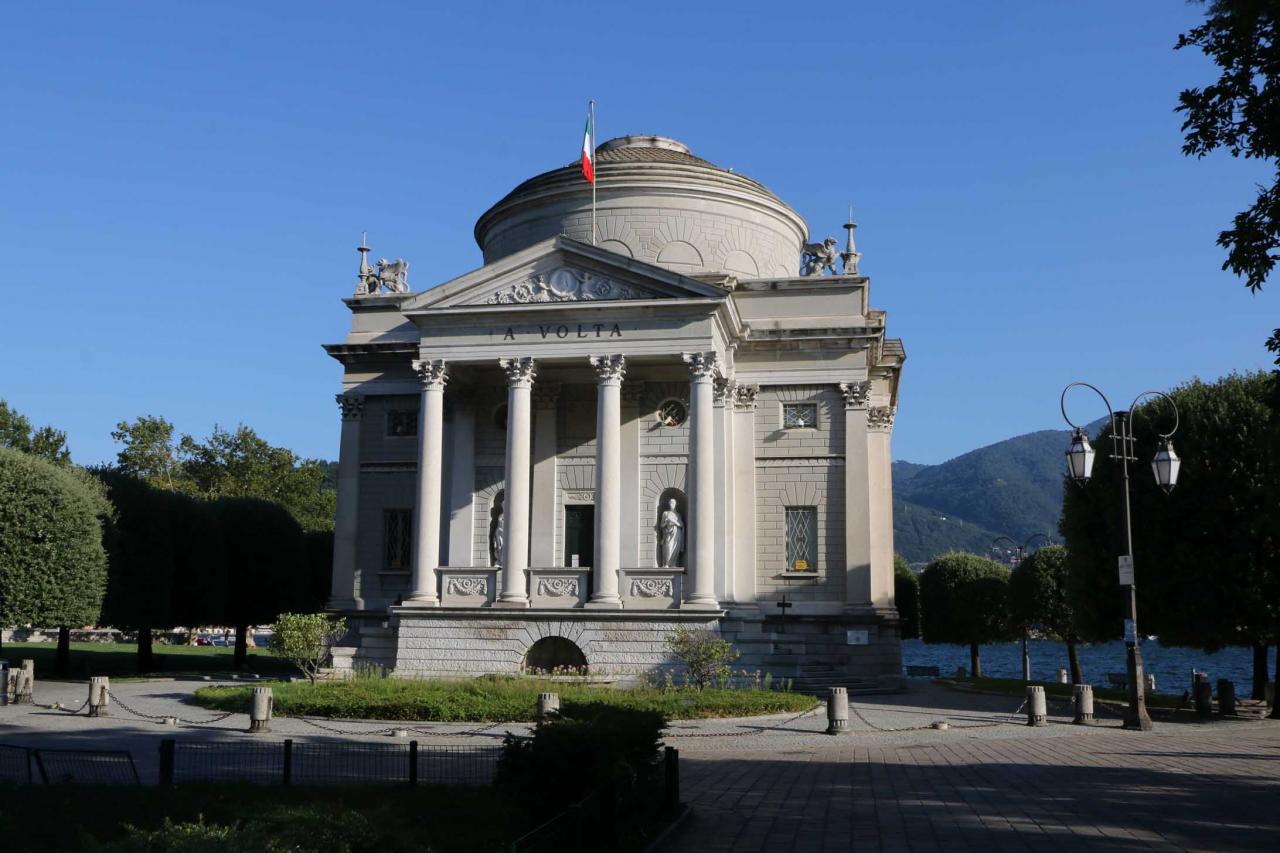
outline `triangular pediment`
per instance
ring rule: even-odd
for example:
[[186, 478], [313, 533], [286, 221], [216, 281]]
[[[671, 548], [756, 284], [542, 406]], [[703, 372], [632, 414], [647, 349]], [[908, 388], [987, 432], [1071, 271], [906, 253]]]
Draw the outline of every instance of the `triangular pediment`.
[[610, 302], [726, 298], [727, 290], [611, 251], [563, 237], [556, 237], [496, 261], [410, 298], [402, 303], [401, 310], [406, 314], [510, 305], [585, 302]]

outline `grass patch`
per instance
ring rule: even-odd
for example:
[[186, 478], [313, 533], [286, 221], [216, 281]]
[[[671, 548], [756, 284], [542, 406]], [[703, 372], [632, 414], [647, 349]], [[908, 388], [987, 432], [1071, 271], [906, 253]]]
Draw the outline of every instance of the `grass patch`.
[[[599, 703], [620, 708], [660, 712], [670, 719], [692, 719], [746, 716], [803, 711], [814, 706], [816, 699], [807, 695], [774, 690], [662, 688], [651, 687], [619, 688], [588, 684], [554, 683], [532, 678], [481, 678], [460, 680], [365, 678], [311, 684], [304, 682], [272, 684], [276, 713], [353, 719], [414, 720], [449, 722], [525, 722], [534, 720], [537, 693], [551, 691], [560, 694], [562, 710], [567, 716], [589, 713], [587, 706]], [[251, 687], [201, 687], [192, 699], [197, 704], [213, 710], [248, 712]]]
[[[3, 849], [14, 853], [64, 851], [238, 850], [247, 853], [270, 850], [309, 853], [391, 853], [426, 850], [443, 852], [499, 849], [533, 824], [524, 812], [491, 788], [366, 786], [268, 787], [245, 784], [194, 784], [171, 789], [112, 786], [0, 786], [0, 833]], [[205, 824], [164, 832], [165, 840], [144, 841], [147, 831], [163, 830], [165, 818], [175, 824]], [[217, 827], [232, 827], [225, 838]]]
[[[238, 670], [234, 665], [234, 651], [232, 647], [166, 645], [153, 645], [155, 669], [141, 674], [137, 668], [137, 644], [120, 643], [71, 642], [70, 647], [70, 677], [80, 679], [94, 675], [125, 677], [219, 674], [242, 672], [279, 675], [292, 673], [295, 669], [288, 662], [274, 656], [266, 649], [250, 647], [246, 669]], [[34, 659], [37, 679], [53, 679], [56, 643], [6, 642], [0, 649], [0, 659], [8, 659], [12, 665], [18, 665], [24, 659]]]
[[[958, 684], [990, 692], [1024, 696], [1028, 685], [1044, 686], [1047, 697], [1069, 699], [1074, 697], [1073, 685], [1054, 682], [1025, 682], [1019, 679], [987, 678], [947, 679], [951, 683]], [[1094, 700], [1128, 704], [1128, 695], [1125, 689], [1093, 687]], [[1146, 691], [1145, 698], [1147, 705], [1153, 707], [1176, 708], [1182, 704], [1181, 697], [1153, 693]]]

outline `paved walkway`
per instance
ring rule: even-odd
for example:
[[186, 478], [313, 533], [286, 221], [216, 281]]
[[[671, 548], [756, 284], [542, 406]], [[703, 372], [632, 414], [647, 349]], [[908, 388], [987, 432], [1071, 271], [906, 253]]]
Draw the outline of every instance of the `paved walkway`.
[[[1094, 727], [1072, 726], [1065, 703], [1051, 702], [1050, 726], [1025, 727], [1017, 698], [960, 693], [917, 681], [906, 694], [855, 699], [849, 736], [825, 736], [825, 714], [673, 723], [666, 740], [681, 750], [683, 795], [694, 811], [667, 845], [671, 851], [1005, 850], [1104, 849], [1280, 850], [1280, 722], [1159, 723], [1152, 733], [1123, 732], [1114, 713], [1105, 713]], [[184, 701], [205, 681], [115, 681], [112, 717], [99, 719], [29, 706], [0, 707], [0, 743], [49, 748], [107, 748], [131, 750], [145, 782], [155, 778], [160, 738], [239, 742], [271, 740], [390, 742], [388, 722], [275, 720], [271, 734], [248, 736], [245, 714], [221, 718]], [[519, 724], [485, 725], [404, 724], [422, 744], [498, 744], [505, 731], [528, 731]], [[78, 708], [88, 691], [84, 683], [39, 682], [36, 700]], [[176, 729], [150, 717], [187, 719]], [[946, 721], [947, 730], [932, 729], [934, 721]]]

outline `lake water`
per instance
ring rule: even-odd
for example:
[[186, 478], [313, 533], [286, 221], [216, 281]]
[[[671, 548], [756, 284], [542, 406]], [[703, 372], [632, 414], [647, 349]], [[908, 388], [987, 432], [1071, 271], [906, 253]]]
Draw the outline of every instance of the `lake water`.
[[[1161, 646], [1158, 642], [1148, 641], [1142, 645], [1145, 672], [1156, 676], [1156, 692], [1179, 694], [1190, 687], [1192, 669], [1207, 672], [1212, 682], [1226, 677], [1234, 682], [1238, 696], [1248, 697], [1252, 683], [1252, 649], [1232, 647], [1212, 654], [1195, 649]], [[942, 676], [953, 674], [958, 666], [970, 667], [968, 646], [944, 644], [927, 644], [920, 640], [903, 641], [903, 665], [937, 666]], [[1078, 646], [1078, 654], [1085, 681], [1098, 686], [1107, 686], [1106, 674], [1124, 672], [1126, 668], [1126, 654], [1123, 642]], [[1021, 642], [983, 645], [980, 649], [983, 674], [990, 677], [1021, 678]], [[1053, 681], [1059, 668], [1069, 668], [1065, 643], [1042, 640], [1032, 640], [1028, 643], [1032, 680]], [[1269, 678], [1275, 677], [1276, 648], [1269, 649]]]

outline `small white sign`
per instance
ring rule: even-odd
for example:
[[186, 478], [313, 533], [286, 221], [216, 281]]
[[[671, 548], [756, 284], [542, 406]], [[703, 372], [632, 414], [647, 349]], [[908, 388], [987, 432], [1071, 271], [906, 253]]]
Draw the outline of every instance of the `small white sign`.
[[578, 554], [573, 554], [571, 557], [571, 567], [576, 568], [580, 568], [580, 558]]
[[847, 645], [869, 645], [869, 631], [865, 629], [847, 630]]
[[1133, 620], [1126, 618], [1124, 621], [1124, 642], [1128, 644], [1136, 644], [1136, 634]]
[[1118, 558], [1118, 562], [1119, 584], [1123, 586], [1130, 586], [1134, 585], [1134, 564], [1132, 556], [1125, 555]]

